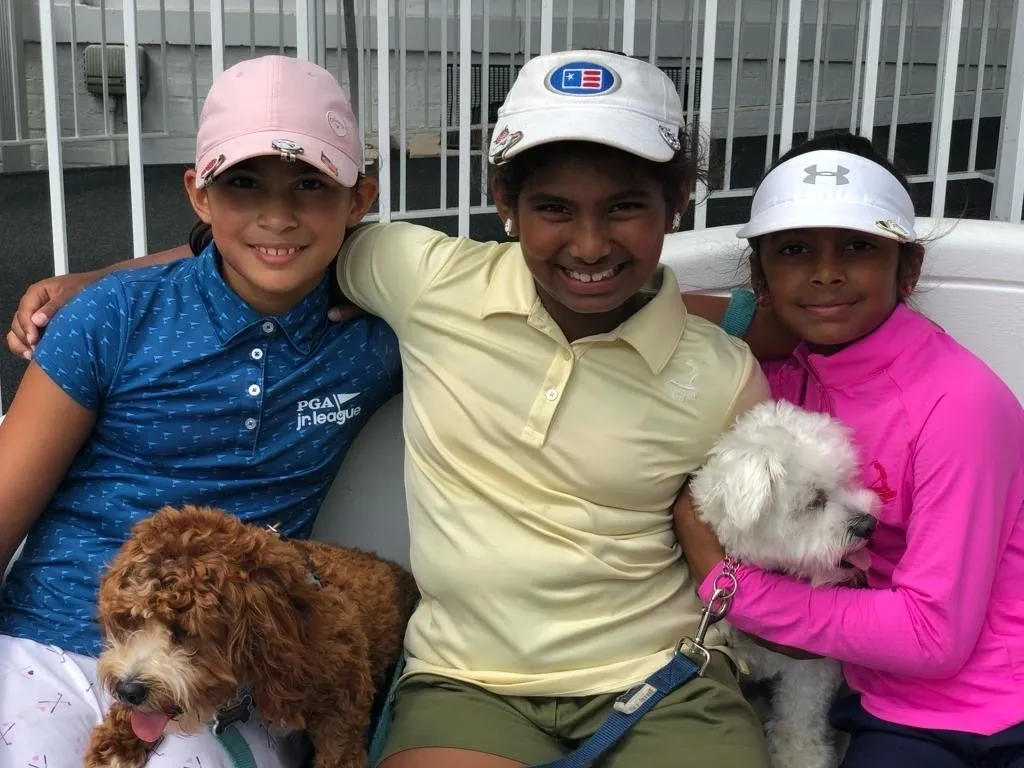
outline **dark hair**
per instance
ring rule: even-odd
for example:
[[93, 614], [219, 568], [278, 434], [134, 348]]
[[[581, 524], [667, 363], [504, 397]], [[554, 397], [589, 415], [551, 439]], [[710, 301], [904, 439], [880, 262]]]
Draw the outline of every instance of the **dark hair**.
[[[792, 148], [774, 162], [765, 176], [777, 167], [791, 159], [810, 152], [820, 150], [834, 150], [856, 155], [871, 161], [887, 170], [913, 198], [912, 189], [905, 173], [867, 138], [846, 132], [825, 133]], [[919, 262], [923, 255], [923, 246], [920, 240], [910, 243], [901, 243], [899, 250], [899, 263], [897, 269], [897, 282], [903, 282], [906, 271], [914, 262]], [[749, 262], [752, 283], [764, 285], [764, 277], [758, 246], [758, 238], [751, 238]], [[901, 301], [908, 297], [898, 292]]]
[[792, 148], [774, 162], [768, 172], [793, 158], [813, 151], [824, 150], [831, 150], [844, 152], [865, 158], [883, 167], [912, 195], [912, 189], [904, 172], [882, 152], [878, 150], [868, 138], [846, 132], [835, 132], [822, 134]]
[[210, 225], [200, 220], [195, 223], [191, 229], [188, 240], [188, 243], [193, 255], [198, 255], [213, 241], [212, 230]]

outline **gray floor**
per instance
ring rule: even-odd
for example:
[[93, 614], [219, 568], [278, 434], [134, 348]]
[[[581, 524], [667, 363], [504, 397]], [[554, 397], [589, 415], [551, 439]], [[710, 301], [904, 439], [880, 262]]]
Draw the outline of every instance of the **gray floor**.
[[[70, 267], [72, 271], [90, 270], [131, 256], [130, 192], [127, 167], [67, 170], [64, 177]], [[45, 172], [18, 174], [0, 174], [0, 228], [4, 244], [0, 277], [0, 326], [5, 333], [24, 287], [53, 273], [48, 183]], [[144, 175], [147, 207], [146, 216], [149, 249], [158, 250], [184, 243], [194, 219], [181, 186], [182, 166], [146, 166]], [[408, 163], [409, 192], [406, 206], [411, 210], [438, 207], [440, 164], [436, 159], [419, 159]], [[976, 218], [988, 216], [992, 188], [985, 182], [950, 183], [946, 215]], [[764, 157], [765, 138], [736, 142], [733, 181], [735, 187], [753, 186], [759, 178]], [[913, 173], [922, 173], [927, 161], [927, 126], [901, 127], [897, 151]], [[749, 200], [740, 198], [710, 201], [708, 211], [708, 226], [741, 222], [749, 214]], [[7, 352], [5, 346], [0, 351], [0, 389], [6, 409], [26, 366]], [[998, 121], [985, 121], [978, 167], [993, 167]], [[970, 124], [959, 124], [954, 132], [951, 167], [958, 171], [966, 165], [966, 140]], [[502, 238], [499, 222], [494, 216], [477, 216], [472, 220], [472, 236], [483, 239]], [[457, 159], [451, 157], [447, 176], [449, 204], [457, 200]], [[454, 234], [458, 220], [453, 218], [425, 219], [420, 222]], [[919, 212], [927, 211], [931, 184], [919, 184], [914, 191]], [[886, 142], [885, 129], [879, 129], [875, 141]], [[722, 162], [713, 150], [712, 167]], [[397, 168], [392, 189], [397, 190]], [[693, 226], [689, 216], [683, 227]], [[478, 167], [471, 178], [479, 179]], [[397, 209], [397, 193], [392, 206]]]

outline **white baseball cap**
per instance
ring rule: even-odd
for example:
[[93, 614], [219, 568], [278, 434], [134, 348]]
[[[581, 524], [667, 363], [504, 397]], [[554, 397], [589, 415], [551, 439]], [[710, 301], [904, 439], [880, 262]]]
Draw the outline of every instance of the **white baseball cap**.
[[536, 57], [524, 64], [500, 109], [488, 153], [491, 164], [500, 165], [528, 149], [552, 142], [581, 141], [606, 145], [655, 162], [667, 162], [680, 150], [679, 131], [684, 122], [682, 106], [675, 85], [661, 70], [645, 61], [609, 52], [580, 50], [559, 52]]
[[903, 242], [916, 240], [914, 206], [909, 193], [893, 174], [878, 163], [855, 154], [834, 150], [817, 150], [794, 157], [771, 170], [758, 186], [752, 201], [750, 220], [736, 232], [738, 238], [751, 238], [784, 230], [817, 227], [841, 228], [878, 235]]

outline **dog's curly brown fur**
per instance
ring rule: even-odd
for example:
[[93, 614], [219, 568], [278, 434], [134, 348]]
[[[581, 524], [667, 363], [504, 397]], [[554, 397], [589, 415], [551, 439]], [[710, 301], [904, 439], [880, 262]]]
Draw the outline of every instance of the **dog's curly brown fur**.
[[[196, 732], [247, 683], [260, 716], [270, 723], [307, 732], [313, 742], [317, 768], [362, 768], [368, 764], [365, 748], [374, 697], [399, 655], [406, 623], [418, 594], [411, 576], [400, 567], [363, 552], [310, 541], [284, 540], [272, 531], [245, 524], [220, 510], [190, 506], [179, 509], [167, 507], [137, 525], [101, 580], [98, 615], [109, 645], [99, 660], [102, 683], [119, 699], [94, 731], [85, 766], [142, 767], [152, 746], [134, 736], [131, 713], [164, 713], [172, 718], [169, 731]], [[144, 685], [145, 701], [128, 704], [123, 693], [126, 680]], [[310, 566], [321, 584], [311, 579]]]

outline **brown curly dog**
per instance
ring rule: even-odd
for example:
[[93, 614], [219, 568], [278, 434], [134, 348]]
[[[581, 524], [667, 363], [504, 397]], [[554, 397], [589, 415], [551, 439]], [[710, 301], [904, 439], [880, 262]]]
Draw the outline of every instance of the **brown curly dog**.
[[99, 661], [100, 680], [116, 699], [102, 723], [93, 731], [85, 766], [141, 767], [164, 733], [197, 733], [226, 713], [247, 711], [245, 693], [264, 720], [285, 730], [306, 730], [314, 744], [316, 768], [366, 768], [366, 746], [374, 697], [400, 653], [405, 625], [418, 596], [414, 581], [401, 567], [363, 552], [310, 541], [285, 540], [272, 529], [251, 526], [217, 509], [188, 506], [181, 509], [167, 507], [137, 524], [102, 579], [99, 595], [99, 618], [108, 643]]

